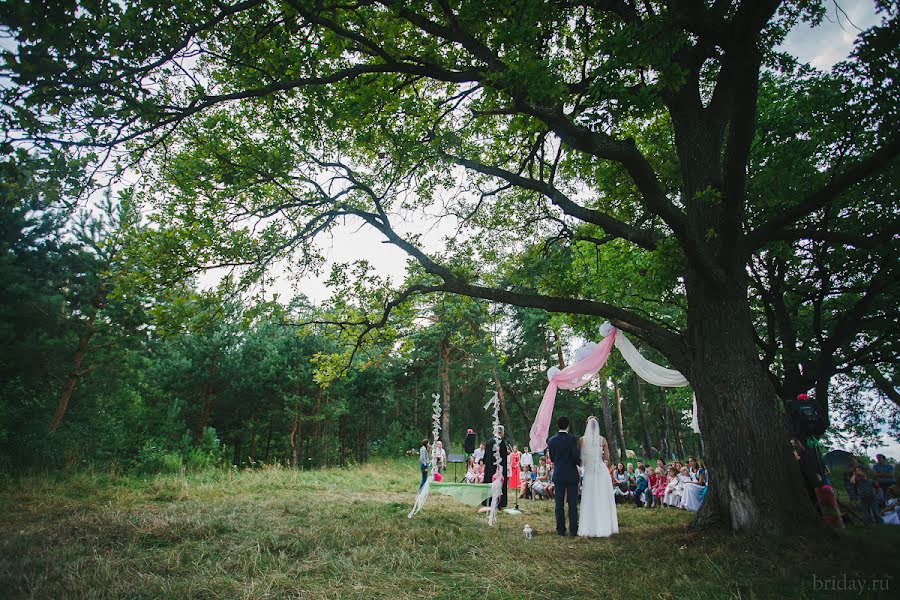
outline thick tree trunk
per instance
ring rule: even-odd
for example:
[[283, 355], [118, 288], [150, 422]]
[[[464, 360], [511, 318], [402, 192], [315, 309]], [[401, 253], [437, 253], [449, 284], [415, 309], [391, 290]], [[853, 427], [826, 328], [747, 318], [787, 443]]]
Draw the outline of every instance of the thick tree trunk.
[[621, 406], [622, 402], [618, 387], [615, 381], [613, 379], [613, 384], [616, 410], [617, 428], [619, 452], [619, 462], [626, 462], [625, 442]]
[[610, 457], [614, 457], [618, 456], [617, 436], [614, 433], [612, 421], [612, 415], [611, 404], [608, 392], [605, 385], [601, 384], [600, 399], [603, 421], [605, 430], [605, 434], [608, 444]]
[[445, 338], [440, 341], [440, 354], [441, 358], [440, 369], [440, 375], [443, 399], [443, 405], [441, 417], [441, 437], [446, 452], [449, 447], [450, 402], [449, 364], [450, 358], [450, 346], [447, 339]]
[[694, 523], [697, 529], [721, 523], [732, 529], [779, 534], [789, 530], [812, 525], [816, 520], [814, 508], [802, 486], [800, 474], [790, 449], [785, 421], [778, 412], [776, 392], [757, 354], [742, 268], [736, 270], [737, 274], [730, 283], [716, 285], [690, 272], [686, 281], [689, 302], [687, 335], [691, 361], [691, 382], [697, 396], [700, 428], [704, 436], [709, 483], [708, 493]]
[[54, 434], [64, 416], [76, 384], [78, 379], [81, 375], [81, 365], [87, 352], [89, 343], [94, 331], [94, 322], [95, 318], [93, 315], [87, 320], [84, 332], [80, 335], [78, 344], [72, 359], [70, 371], [64, 384], [57, 403], [57, 407], [51, 420], [48, 430], [50, 434]]

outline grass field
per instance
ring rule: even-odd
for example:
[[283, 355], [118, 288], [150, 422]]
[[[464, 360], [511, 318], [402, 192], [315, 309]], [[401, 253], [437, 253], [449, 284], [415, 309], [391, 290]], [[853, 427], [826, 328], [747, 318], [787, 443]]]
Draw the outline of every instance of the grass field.
[[[685, 530], [691, 515], [676, 510], [656, 511], [619, 506], [620, 534], [609, 539], [560, 538], [553, 533], [552, 503], [523, 501], [524, 516], [501, 515], [499, 525], [491, 529], [475, 510], [442, 495], [431, 495], [423, 512], [410, 521], [407, 517], [418, 483], [417, 465], [411, 460], [376, 462], [351, 469], [297, 472], [276, 469], [236, 472], [219, 471], [138, 479], [85, 473], [0, 480], [0, 596], [54, 598], [561, 598], [637, 599], [650, 598], [794, 598], [895, 597], [900, 586], [900, 528], [855, 528], [820, 538], [776, 539], [722, 532], [698, 534]], [[823, 590], [829, 584], [847, 587], [858, 579], [870, 589], [863, 594]], [[521, 529], [527, 521], [538, 533], [533, 540], [524, 540]]]

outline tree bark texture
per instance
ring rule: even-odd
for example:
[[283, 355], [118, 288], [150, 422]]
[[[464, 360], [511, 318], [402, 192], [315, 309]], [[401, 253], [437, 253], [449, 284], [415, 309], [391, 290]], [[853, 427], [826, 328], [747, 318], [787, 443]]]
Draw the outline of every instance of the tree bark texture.
[[802, 486], [799, 468], [792, 456], [785, 421], [777, 411], [777, 394], [757, 353], [747, 297], [747, 286], [742, 272], [738, 272], [729, 286], [714, 286], [694, 274], [686, 279], [689, 300], [688, 319], [688, 346], [691, 351], [692, 372], [690, 378], [697, 396], [699, 424], [704, 436], [709, 483], [708, 493], [694, 523], [694, 527], [701, 528], [721, 522], [733, 530], [778, 533], [812, 524], [815, 520], [814, 510]]

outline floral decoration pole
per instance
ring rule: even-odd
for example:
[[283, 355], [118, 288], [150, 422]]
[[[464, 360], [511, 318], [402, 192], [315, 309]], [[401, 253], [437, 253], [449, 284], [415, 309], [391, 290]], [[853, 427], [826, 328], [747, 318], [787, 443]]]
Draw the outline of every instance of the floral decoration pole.
[[493, 404], [493, 420], [492, 420], [494, 440], [493, 453], [495, 469], [491, 490], [491, 498], [490, 509], [488, 513], [488, 525], [493, 526], [496, 521], [497, 512], [502, 492], [502, 488], [503, 480], [506, 475], [502, 470], [500, 448], [501, 439], [499, 435], [499, 398], [497, 392], [495, 392], [484, 408], [486, 409]]
[[427, 498], [431, 481], [438, 470], [436, 458], [437, 456], [437, 448], [436, 444], [440, 433], [441, 407], [440, 400], [440, 395], [435, 393], [433, 395], [433, 425], [432, 430], [433, 440], [431, 458], [432, 471], [431, 476], [427, 477], [425, 482], [419, 491], [412, 509], [408, 514], [408, 518], [411, 518], [422, 509]]

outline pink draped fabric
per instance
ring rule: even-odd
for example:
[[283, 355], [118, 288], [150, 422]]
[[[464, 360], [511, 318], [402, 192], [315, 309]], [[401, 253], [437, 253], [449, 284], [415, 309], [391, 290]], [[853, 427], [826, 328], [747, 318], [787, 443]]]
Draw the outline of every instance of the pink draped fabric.
[[589, 356], [563, 369], [552, 377], [546, 389], [534, 423], [530, 431], [530, 447], [532, 451], [539, 452], [544, 450], [547, 446], [547, 441], [553, 410], [558, 389], [576, 389], [586, 384], [594, 378], [607, 360], [612, 348], [618, 330], [614, 329], [593, 350]]

